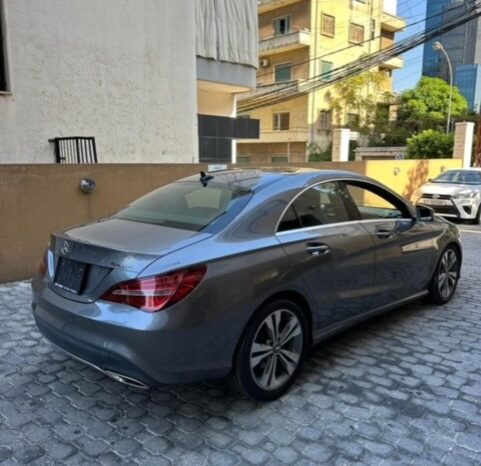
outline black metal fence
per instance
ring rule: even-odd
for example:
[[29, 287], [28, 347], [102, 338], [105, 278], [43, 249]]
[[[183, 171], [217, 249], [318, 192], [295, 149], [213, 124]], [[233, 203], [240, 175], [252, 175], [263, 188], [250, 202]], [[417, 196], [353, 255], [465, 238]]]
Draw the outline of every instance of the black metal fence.
[[60, 138], [56, 138], [48, 140], [54, 144], [56, 163], [71, 164], [81, 164], [98, 163], [95, 139], [94, 137], [64, 137]]

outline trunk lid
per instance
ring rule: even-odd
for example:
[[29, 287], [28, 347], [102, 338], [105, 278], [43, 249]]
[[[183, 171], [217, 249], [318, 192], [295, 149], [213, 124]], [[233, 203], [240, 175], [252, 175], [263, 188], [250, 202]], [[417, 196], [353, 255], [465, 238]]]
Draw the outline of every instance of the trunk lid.
[[[93, 301], [118, 282], [134, 278], [152, 262], [172, 252], [204, 240], [211, 236], [210, 234], [138, 222], [116, 218], [107, 218], [52, 235], [51, 240], [51, 251], [49, 259], [49, 287], [57, 293], [69, 299], [85, 302]], [[57, 275], [62, 273], [63, 277]]]

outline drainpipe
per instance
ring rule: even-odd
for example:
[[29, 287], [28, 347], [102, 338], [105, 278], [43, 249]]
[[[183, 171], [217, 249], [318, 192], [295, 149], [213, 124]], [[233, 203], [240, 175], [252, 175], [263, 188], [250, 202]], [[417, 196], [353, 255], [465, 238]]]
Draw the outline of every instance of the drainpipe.
[[[319, 14], [319, 0], [315, 0], [315, 18], [313, 31], [314, 35], [314, 57], [318, 57], [318, 49], [317, 49], [319, 29], [318, 30]], [[312, 122], [310, 130], [310, 142], [312, 143], [314, 140], [315, 125], [316, 117], [316, 111], [315, 107], [316, 99], [316, 91], [311, 94], [312, 103], [311, 108], [311, 122]], [[317, 58], [312, 62], [313, 70], [313, 76], [317, 76], [319, 68], [318, 63], [319, 59]], [[307, 157], [307, 150], [306, 152], [306, 159]], [[310, 54], [312, 51], [310, 49]]]

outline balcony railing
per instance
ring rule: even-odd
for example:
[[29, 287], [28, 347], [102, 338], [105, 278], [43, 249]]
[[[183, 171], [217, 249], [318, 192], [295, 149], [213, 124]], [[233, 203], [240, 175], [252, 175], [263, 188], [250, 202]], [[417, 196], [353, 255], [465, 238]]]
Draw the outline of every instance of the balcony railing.
[[258, 0], [258, 11], [260, 14], [280, 8], [288, 5], [302, 1], [303, 0]]
[[307, 93], [305, 79], [296, 79], [294, 80], [264, 84], [265, 83], [258, 83], [256, 90], [247, 93], [239, 94], [237, 101], [240, 102], [256, 97], [259, 97], [266, 93], [274, 91], [281, 91], [287, 87], [290, 91], [295, 91], [299, 93]]
[[261, 38], [259, 45], [259, 52], [260, 56], [283, 52], [309, 46], [311, 45], [311, 31], [307, 29], [299, 29], [286, 34], [281, 34], [265, 38]]

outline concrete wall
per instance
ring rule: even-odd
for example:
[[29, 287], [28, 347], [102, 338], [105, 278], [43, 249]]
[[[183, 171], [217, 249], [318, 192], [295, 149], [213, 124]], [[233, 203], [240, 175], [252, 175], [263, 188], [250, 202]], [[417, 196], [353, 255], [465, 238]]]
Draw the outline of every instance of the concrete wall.
[[54, 163], [54, 151], [47, 139], [64, 136], [96, 136], [99, 162], [196, 162], [198, 158], [196, 103], [195, 12], [191, 0], [31, 0], [4, 0], [11, 95], [0, 95], [0, 163]]
[[[41, 255], [48, 242], [50, 232], [81, 224], [108, 214], [151, 190], [182, 177], [194, 174], [207, 168], [203, 165], [192, 164], [152, 165], [147, 164], [123, 165], [104, 164], [87, 166], [75, 165], [5, 165], [0, 167], [0, 217], [2, 225], [0, 239], [0, 282], [11, 281], [30, 277], [38, 267]], [[290, 166], [345, 169], [365, 174], [383, 182], [409, 199], [420, 185], [440, 173], [442, 169], [460, 167], [463, 161], [450, 159], [432, 160], [386, 161], [296, 164]], [[87, 195], [80, 190], [79, 183], [84, 176], [94, 178], [98, 186], [93, 194]]]

